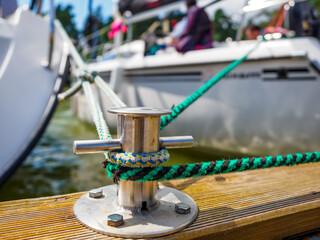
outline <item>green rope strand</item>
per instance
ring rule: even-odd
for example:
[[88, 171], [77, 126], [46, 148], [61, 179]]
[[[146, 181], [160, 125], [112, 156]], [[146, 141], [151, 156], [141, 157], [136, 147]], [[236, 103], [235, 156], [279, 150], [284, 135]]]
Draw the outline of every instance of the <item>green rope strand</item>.
[[213, 162], [207, 162], [192, 164], [154, 167], [134, 168], [126, 167], [122, 165], [109, 163], [105, 166], [109, 177], [113, 177], [116, 182], [119, 180], [128, 180], [141, 182], [157, 180], [159, 181], [186, 178], [200, 176], [205, 176], [209, 175], [220, 174], [258, 169], [285, 166], [290, 166], [300, 164], [320, 162], [320, 152], [314, 152], [310, 153], [309, 152], [302, 154], [298, 153], [294, 154], [283, 155], [254, 158], [245, 158], [229, 160], [220, 160]]
[[250, 54], [255, 50], [257, 49], [260, 43], [259, 41], [258, 44], [241, 58], [234, 61], [216, 75], [212, 78], [206, 83], [190, 95], [182, 102], [175, 107], [172, 108], [172, 113], [168, 115], [162, 116], [161, 119], [160, 129], [162, 129], [166, 126], [182, 113], [182, 112], [203, 95], [213, 86], [217, 83], [229, 73], [238, 66], [241, 62], [245, 61]]

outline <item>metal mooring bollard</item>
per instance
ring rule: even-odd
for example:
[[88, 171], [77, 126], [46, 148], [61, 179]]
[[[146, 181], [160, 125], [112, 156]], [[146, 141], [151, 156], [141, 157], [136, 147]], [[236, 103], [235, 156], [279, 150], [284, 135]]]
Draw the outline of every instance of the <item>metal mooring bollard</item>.
[[[162, 186], [158, 188], [158, 181], [139, 182], [124, 180], [120, 180], [118, 184], [97, 189], [103, 192], [103, 197], [97, 198], [93, 198], [86, 194], [77, 201], [74, 207], [74, 212], [79, 221], [93, 229], [109, 235], [136, 238], [143, 237], [160, 236], [175, 232], [191, 224], [195, 219], [198, 213], [198, 209], [196, 203], [187, 195], [177, 190]], [[172, 112], [155, 108], [137, 107], [127, 107], [123, 108], [112, 108], [107, 111], [118, 114], [118, 127], [117, 131], [118, 139], [104, 140], [74, 141], [74, 152], [78, 154], [102, 152], [104, 151], [117, 149], [122, 152], [131, 153], [153, 153], [158, 152], [162, 148], [169, 148], [191, 147], [193, 142], [193, 138], [189, 136], [183, 137], [159, 137], [160, 127], [160, 116], [168, 114]], [[109, 219], [115, 215], [122, 219], [119, 224], [115, 224]], [[186, 211], [177, 211], [177, 206], [182, 205], [191, 208]]]

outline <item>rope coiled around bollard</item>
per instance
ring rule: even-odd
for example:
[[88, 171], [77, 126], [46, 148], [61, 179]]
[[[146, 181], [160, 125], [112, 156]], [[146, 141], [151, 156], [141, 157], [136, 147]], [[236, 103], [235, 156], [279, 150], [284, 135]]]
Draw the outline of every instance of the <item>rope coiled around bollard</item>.
[[205, 162], [193, 164], [179, 165], [155, 167], [133, 168], [124, 166], [119, 164], [107, 163], [105, 166], [109, 177], [113, 177], [115, 182], [122, 180], [127, 180], [141, 182], [157, 180], [159, 181], [177, 179], [218, 174], [222, 174], [231, 172], [235, 172], [267, 168], [285, 166], [290, 166], [299, 164], [320, 162], [320, 152], [316, 152], [310, 153], [308, 152], [303, 154], [299, 153], [293, 154], [263, 157], [253, 158], [245, 158], [230, 160], [220, 160], [212, 162]]
[[109, 157], [108, 161], [109, 161], [115, 164], [120, 164], [124, 166], [135, 167], [143, 167], [161, 165], [169, 161], [170, 156], [167, 150], [166, 149], [162, 149], [158, 152], [150, 153], [139, 153], [117, 152], [109, 152]]

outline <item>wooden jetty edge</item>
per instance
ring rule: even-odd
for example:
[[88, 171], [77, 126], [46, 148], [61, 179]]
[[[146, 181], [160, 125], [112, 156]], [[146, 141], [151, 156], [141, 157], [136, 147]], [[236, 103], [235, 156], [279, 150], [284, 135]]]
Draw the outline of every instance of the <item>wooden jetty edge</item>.
[[[213, 176], [162, 182], [163, 185], [176, 188], [190, 195], [197, 203], [200, 211], [197, 220], [187, 228], [169, 236], [161, 237], [165, 239], [189, 239], [193, 238], [204, 239], [301, 239], [292, 236], [307, 232], [320, 232], [320, 163], [310, 163], [298, 166], [275, 168], [242, 172]], [[0, 239], [120, 239], [97, 233], [80, 224], [73, 214], [73, 206], [75, 202], [83, 193], [76, 193], [57, 196], [4, 202], [0, 202]]]

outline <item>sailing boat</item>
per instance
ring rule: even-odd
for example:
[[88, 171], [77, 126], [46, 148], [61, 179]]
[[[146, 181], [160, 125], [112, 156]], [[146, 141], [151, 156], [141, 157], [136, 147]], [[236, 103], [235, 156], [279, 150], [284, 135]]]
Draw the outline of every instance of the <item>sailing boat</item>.
[[28, 8], [20, 8], [12, 15], [7, 19], [0, 19], [0, 111], [1, 115], [0, 122], [0, 184], [7, 179], [31, 151], [43, 133], [54, 111], [57, 104], [57, 95], [60, 91], [68, 74], [69, 58], [69, 51], [64, 42], [61, 35], [58, 31], [50, 41], [53, 23], [53, 16], [51, 21], [33, 13]]

